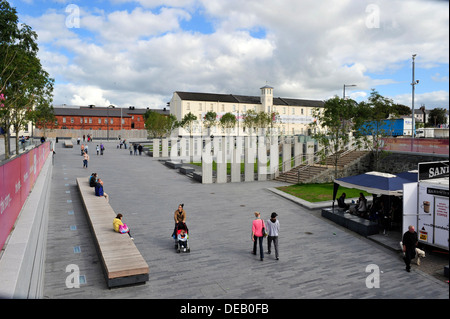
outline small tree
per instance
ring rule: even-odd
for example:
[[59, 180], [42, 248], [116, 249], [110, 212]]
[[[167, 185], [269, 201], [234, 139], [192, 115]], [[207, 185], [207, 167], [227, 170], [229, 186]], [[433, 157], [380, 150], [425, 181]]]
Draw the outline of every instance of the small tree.
[[320, 152], [322, 157], [325, 158], [330, 153], [332, 154], [335, 170], [335, 178], [337, 178], [337, 165], [340, 155], [339, 151], [343, 150], [345, 146], [349, 143], [351, 133], [353, 129], [353, 125], [352, 120], [355, 114], [356, 102], [350, 99], [343, 99], [337, 96], [324, 102], [323, 110], [316, 108], [313, 111], [313, 116], [317, 119], [309, 125], [313, 133], [313, 137], [323, 146]]
[[257, 115], [256, 111], [252, 110], [248, 110], [243, 116], [243, 121], [244, 127], [249, 129], [249, 135], [251, 135], [251, 130], [256, 127], [257, 119]]
[[210, 132], [211, 127], [215, 126], [217, 122], [217, 113], [213, 111], [208, 111], [205, 115], [203, 119], [203, 122], [204, 126], [208, 129], [208, 136], [212, 135], [211, 134], [211, 130]]
[[230, 129], [235, 127], [236, 123], [237, 120], [235, 115], [229, 112], [228, 112], [224, 114], [219, 121], [220, 126], [224, 129], [228, 131]]
[[191, 138], [192, 136], [194, 122], [197, 120], [197, 115], [196, 117], [193, 113], [190, 112], [186, 114], [180, 122], [179, 126], [188, 131], [190, 136]]
[[439, 125], [443, 124], [447, 124], [446, 115], [446, 110], [442, 108], [435, 108], [429, 112], [428, 119], [428, 124], [433, 127], [437, 127]]
[[390, 99], [382, 96], [377, 92], [373, 88], [367, 102], [363, 102], [359, 103], [354, 120], [355, 124], [355, 136], [364, 143], [366, 147], [374, 154], [375, 170], [378, 170], [379, 162], [386, 153], [381, 148], [383, 138], [389, 135], [390, 128], [386, 128], [386, 120], [391, 116], [396, 117], [398, 114], [398, 106]]

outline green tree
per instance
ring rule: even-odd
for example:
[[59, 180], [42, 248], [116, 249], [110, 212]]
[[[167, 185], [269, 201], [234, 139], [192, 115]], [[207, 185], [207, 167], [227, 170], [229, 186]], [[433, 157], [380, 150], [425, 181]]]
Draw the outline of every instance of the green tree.
[[340, 154], [339, 151], [343, 150], [348, 144], [350, 140], [350, 136], [353, 130], [353, 119], [355, 115], [357, 103], [350, 99], [344, 99], [337, 96], [325, 101], [323, 108], [315, 108], [313, 111], [313, 116], [316, 120], [309, 125], [314, 137], [322, 147], [319, 154], [324, 158], [330, 154], [333, 158], [335, 169], [335, 178], [337, 178], [337, 165]]
[[222, 128], [229, 131], [229, 129], [234, 128], [236, 125], [237, 120], [235, 115], [229, 112], [227, 112], [220, 118], [219, 123]]
[[370, 150], [374, 156], [375, 170], [378, 170], [379, 161], [388, 153], [381, 149], [382, 141], [383, 138], [390, 135], [391, 128], [385, 124], [388, 122], [386, 120], [390, 117], [394, 118], [398, 116], [398, 109], [391, 99], [382, 96], [377, 92], [373, 88], [367, 102], [363, 102], [359, 103], [354, 120], [355, 126], [355, 136], [366, 145], [364, 146]]
[[26, 24], [19, 24], [16, 9], [11, 7], [7, 1], [0, 0], [0, 94], [2, 94], [3, 102], [0, 108], [0, 126], [6, 131], [5, 136], [5, 152], [6, 158], [9, 158], [9, 133], [11, 126], [16, 133], [16, 148], [18, 151], [19, 138], [18, 133], [28, 121], [33, 110], [33, 105], [47, 105], [51, 103], [53, 87], [53, 80], [43, 68], [37, 55], [38, 47], [36, 42], [37, 38], [37, 34]]
[[435, 127], [442, 124], [447, 124], [446, 114], [446, 110], [442, 108], [436, 108], [432, 110], [430, 110], [428, 117], [428, 124], [434, 127]]
[[197, 115], [196, 117], [193, 113], [190, 112], [186, 114], [180, 122], [179, 126], [188, 131], [190, 136], [191, 138], [194, 124], [197, 119]]
[[205, 115], [203, 119], [203, 123], [204, 125], [208, 130], [208, 135], [209, 137], [211, 135], [210, 128], [216, 125], [217, 121], [217, 113], [213, 111], [208, 111]]
[[172, 113], [168, 116], [159, 113], [154, 111], [147, 111], [144, 115], [145, 122], [145, 126], [150, 136], [161, 138], [170, 135], [172, 131], [176, 128], [177, 124], [176, 118]]
[[256, 128], [257, 122], [257, 115], [256, 111], [249, 109], [251, 110], [247, 110], [243, 115], [243, 124], [244, 128], [247, 128], [249, 133], [247, 134], [251, 135], [253, 129]]

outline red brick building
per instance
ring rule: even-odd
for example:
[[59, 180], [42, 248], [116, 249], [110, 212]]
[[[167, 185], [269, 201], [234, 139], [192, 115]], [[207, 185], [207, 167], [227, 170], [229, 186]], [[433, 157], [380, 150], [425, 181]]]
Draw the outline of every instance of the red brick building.
[[[54, 112], [56, 119], [57, 129], [91, 130], [141, 130], [145, 129], [144, 115], [149, 109], [142, 109], [133, 107], [123, 108], [98, 107], [91, 105], [93, 106], [67, 107], [54, 107]], [[170, 111], [163, 109], [154, 109], [151, 111], [155, 111], [165, 115], [169, 115]]]

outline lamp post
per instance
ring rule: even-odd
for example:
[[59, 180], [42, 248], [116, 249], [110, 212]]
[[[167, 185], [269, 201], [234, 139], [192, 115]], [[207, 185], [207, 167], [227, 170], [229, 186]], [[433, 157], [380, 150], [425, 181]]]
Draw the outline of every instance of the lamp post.
[[415, 84], [416, 86], [419, 82], [419, 80], [415, 80], [415, 58], [417, 54], [413, 54], [412, 57], [412, 84], [411, 82], [412, 88], [412, 137], [414, 140], [415, 136], [415, 119], [414, 102], [415, 96], [414, 98], [415, 90]]
[[356, 87], [356, 85], [352, 84], [353, 85], [348, 85], [344, 84], [343, 87], [343, 99], [345, 99], [345, 91], [346, 87]]
[[113, 105], [109, 105], [107, 108], [107, 141], [109, 141], [109, 108], [115, 108], [115, 106]]

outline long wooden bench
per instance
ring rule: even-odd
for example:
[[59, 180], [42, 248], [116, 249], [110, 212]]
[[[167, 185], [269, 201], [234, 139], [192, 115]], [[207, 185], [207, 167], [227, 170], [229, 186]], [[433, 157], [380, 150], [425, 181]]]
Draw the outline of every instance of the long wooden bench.
[[140, 283], [144, 283], [149, 280], [149, 267], [134, 243], [128, 235], [118, 233], [113, 230], [113, 220], [117, 215], [104, 197], [95, 196], [95, 192], [94, 188], [89, 186], [88, 177], [79, 177], [77, 182], [81, 195], [88, 221], [95, 241], [96, 247], [103, 265], [104, 274], [109, 288]]

